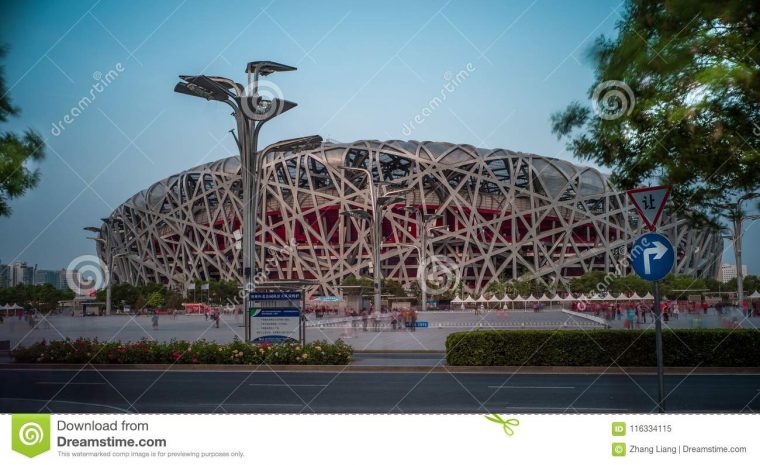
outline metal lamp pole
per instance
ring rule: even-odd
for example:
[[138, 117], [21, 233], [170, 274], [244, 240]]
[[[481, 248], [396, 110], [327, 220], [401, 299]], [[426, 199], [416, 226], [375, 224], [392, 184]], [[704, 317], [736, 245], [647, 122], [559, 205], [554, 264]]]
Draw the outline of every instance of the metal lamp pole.
[[[737, 284], [737, 300], [739, 311], [743, 311], [743, 303], [744, 299], [743, 292], [742, 249], [743, 225], [744, 220], [752, 220], [760, 218], [760, 215], [745, 216], [742, 207], [742, 202], [755, 198], [760, 197], [760, 193], [748, 193], [738, 198], [734, 203], [720, 205], [718, 206], [729, 211], [728, 217], [732, 220], [733, 227], [727, 229], [731, 230], [731, 234], [734, 248]], [[751, 310], [748, 305], [747, 312], [747, 316], [751, 315]]]
[[246, 87], [228, 78], [219, 77], [180, 75], [181, 81], [174, 88], [175, 92], [222, 102], [234, 109], [232, 114], [236, 121], [239, 137], [235, 139], [239, 149], [241, 158], [241, 177], [243, 192], [242, 228], [243, 232], [243, 276], [247, 283], [244, 302], [246, 314], [245, 336], [246, 341], [250, 341], [249, 295], [256, 289], [253, 277], [255, 273], [255, 242], [257, 211], [258, 188], [257, 149], [259, 133], [263, 124], [277, 116], [295, 107], [296, 103], [277, 98], [268, 100], [259, 96], [259, 78], [276, 72], [293, 71], [295, 67], [268, 61], [255, 61], [247, 64], [246, 69], [248, 83]]
[[[381, 312], [381, 289], [382, 281], [381, 258], [381, 239], [383, 216], [383, 207], [397, 200], [405, 200], [397, 196], [412, 189], [406, 187], [397, 190], [388, 192], [384, 195], [379, 195], [378, 183], [375, 182], [370, 171], [366, 168], [346, 166], [340, 166], [339, 168], [345, 171], [352, 171], [359, 172], [365, 175], [367, 179], [370, 198], [370, 205], [372, 213], [370, 218], [363, 210], [353, 210], [341, 213], [343, 214], [372, 221], [373, 265], [373, 282], [374, 308], [376, 312]], [[392, 183], [384, 183], [390, 185], [395, 185]]]
[[[423, 209], [416, 207], [406, 207], [405, 210], [416, 213], [416, 220], [418, 228], [418, 233], [420, 236], [421, 246], [419, 250], [419, 262], [418, 267], [427, 265], [427, 249], [428, 230], [427, 225], [432, 221], [434, 221], [443, 217], [441, 214], [426, 214]], [[425, 280], [421, 285], [421, 311], [426, 311], [427, 305], [427, 281]]]

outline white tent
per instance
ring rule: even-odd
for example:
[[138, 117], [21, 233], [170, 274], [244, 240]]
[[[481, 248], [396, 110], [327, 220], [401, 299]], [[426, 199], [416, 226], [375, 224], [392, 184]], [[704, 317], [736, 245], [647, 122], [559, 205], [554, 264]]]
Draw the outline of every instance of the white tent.
[[562, 301], [563, 299], [559, 294], [555, 294], [551, 299], [553, 301]]
[[756, 299], [760, 298], [760, 292], [759, 292], [756, 290], [755, 292], [748, 296], [748, 298], [752, 299]]
[[540, 302], [551, 302], [552, 299], [546, 296], [546, 294], [544, 294], [537, 300]]
[[624, 294], [626, 293], [622, 293], [615, 298], [617, 300], [630, 300], [630, 298], [629, 297]]
[[467, 303], [475, 303], [475, 300], [471, 297], [473, 296], [467, 296], [467, 298], [462, 302]]
[[570, 293], [568, 293], [563, 299], [562, 297], [562, 301], [569, 302], [575, 301], [577, 299]]
[[632, 300], [641, 300], [641, 297], [635, 292], [627, 299]]
[[482, 295], [475, 301], [481, 303], [488, 302], [488, 300], [483, 296], [485, 295]]
[[596, 294], [595, 294], [588, 300], [595, 301], [600, 301], [605, 300], [600, 295]]
[[581, 293], [580, 296], [578, 296], [576, 300], [583, 301], [587, 301], [589, 300], [587, 296], [584, 295], [586, 294]]
[[512, 301], [512, 300], [506, 293], [503, 298], [502, 297], [501, 302], [508, 303]]
[[457, 296], [453, 299], [452, 299], [451, 303], [461, 303], [464, 301], [458, 296]]
[[501, 302], [501, 301], [494, 293], [491, 298], [488, 299], [488, 302], [493, 302], [491, 303], [497, 302]]
[[524, 300], [527, 302], [535, 302], [539, 300], [531, 294]]
[[644, 300], [653, 300], [653, 295], [651, 293], [647, 292], [647, 294], [643, 297], [641, 298]]
[[515, 302], [524, 302], [527, 300], [518, 294], [514, 299], [511, 299]]

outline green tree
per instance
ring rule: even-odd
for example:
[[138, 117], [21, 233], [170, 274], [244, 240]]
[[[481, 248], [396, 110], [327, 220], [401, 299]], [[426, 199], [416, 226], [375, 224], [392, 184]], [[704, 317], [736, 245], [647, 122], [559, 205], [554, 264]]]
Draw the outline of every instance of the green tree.
[[146, 300], [145, 307], [153, 309], [158, 308], [164, 306], [164, 296], [160, 291], [155, 291], [150, 294]]
[[[29, 166], [30, 160], [38, 161], [44, 159], [44, 143], [40, 135], [34, 131], [28, 130], [21, 135], [8, 131], [0, 131], [0, 217], [9, 215], [11, 211], [9, 204], [10, 200], [21, 196], [28, 190], [36, 186], [40, 176], [38, 170], [32, 170]], [[0, 123], [7, 122], [9, 117], [16, 116], [20, 113], [20, 109], [12, 104], [4, 77], [4, 67], [0, 64]], [[6, 49], [0, 45], [0, 59], [5, 57]]]
[[552, 130], [578, 158], [592, 161], [612, 169], [612, 181], [624, 190], [650, 181], [673, 185], [674, 208], [689, 206], [692, 218], [705, 220], [717, 211], [715, 205], [729, 200], [738, 194], [757, 190], [760, 184], [760, 136], [760, 61], [760, 3], [741, 0], [628, 0], [615, 38], [599, 37], [589, 54], [595, 73], [595, 80], [588, 92], [592, 104], [573, 102], [564, 110], [551, 116]]

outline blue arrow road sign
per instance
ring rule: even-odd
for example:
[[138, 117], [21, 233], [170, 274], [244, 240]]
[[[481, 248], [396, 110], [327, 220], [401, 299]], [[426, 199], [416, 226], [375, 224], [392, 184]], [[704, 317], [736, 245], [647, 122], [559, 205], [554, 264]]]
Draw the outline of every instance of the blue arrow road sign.
[[631, 264], [637, 275], [646, 280], [651, 281], [658, 281], [666, 276], [672, 269], [675, 259], [675, 255], [673, 246], [667, 238], [661, 234], [657, 233], [648, 233], [639, 237], [635, 242], [630, 252]]

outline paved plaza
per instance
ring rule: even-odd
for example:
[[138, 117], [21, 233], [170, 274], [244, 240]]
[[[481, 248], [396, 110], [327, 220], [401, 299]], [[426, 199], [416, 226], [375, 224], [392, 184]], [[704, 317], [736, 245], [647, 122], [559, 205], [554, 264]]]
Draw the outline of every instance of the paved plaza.
[[[529, 311], [491, 311], [477, 315], [471, 311], [421, 312], [417, 321], [427, 323], [427, 327], [401, 330], [392, 330], [388, 316], [375, 327], [370, 319], [364, 332], [361, 319], [334, 317], [315, 318], [310, 313], [307, 326], [307, 341], [343, 339], [356, 350], [426, 350], [443, 351], [446, 337], [453, 332], [487, 329], [506, 329], [591, 330], [605, 327], [600, 323], [588, 318], [569, 314], [557, 309], [549, 309], [536, 313]], [[230, 342], [236, 336], [242, 340], [244, 333], [242, 316], [222, 317], [219, 329], [202, 315], [160, 316], [158, 329], [153, 329], [150, 317], [117, 315], [106, 317], [87, 317], [55, 315], [38, 321], [33, 329], [25, 320], [14, 317], [6, 318], [4, 324], [0, 325], [0, 340], [10, 340], [11, 347], [27, 345], [39, 341], [81, 337], [108, 340], [135, 341], [143, 338], [167, 341], [172, 339], [191, 340], [205, 339], [220, 342]], [[706, 314], [683, 315], [664, 324], [666, 328], [703, 328], [732, 327], [737, 324], [747, 328], [760, 327], [760, 317], [744, 320], [736, 311], [720, 315], [711, 310]], [[624, 319], [608, 321], [609, 327], [623, 329]], [[650, 318], [646, 324], [636, 326], [650, 329], [653, 325]]]

